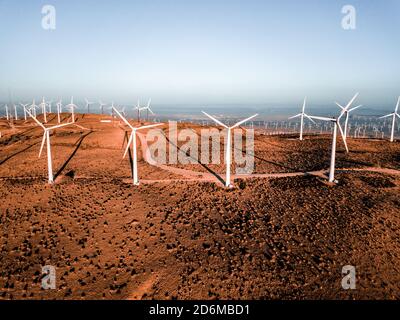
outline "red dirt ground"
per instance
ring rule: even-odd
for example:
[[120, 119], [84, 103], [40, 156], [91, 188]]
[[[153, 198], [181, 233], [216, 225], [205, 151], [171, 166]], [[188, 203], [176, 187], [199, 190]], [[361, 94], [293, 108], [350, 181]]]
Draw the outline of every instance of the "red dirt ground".
[[[56, 184], [48, 186], [46, 152], [38, 159], [42, 130], [31, 122], [18, 121], [13, 128], [1, 120], [0, 157], [0, 299], [307, 299], [400, 299], [400, 276], [398, 264], [400, 255], [400, 171], [400, 142], [374, 141], [349, 139], [350, 154], [345, 154], [342, 143], [338, 144], [337, 167], [349, 169], [337, 173], [338, 184], [333, 186], [318, 176], [303, 174], [308, 171], [316, 171], [320, 174], [329, 167], [330, 136], [309, 137], [302, 142], [289, 137], [255, 136], [255, 172], [260, 178], [236, 179], [234, 189], [224, 189], [219, 179], [224, 179], [224, 165], [194, 165], [156, 166], [146, 162], [139, 147], [139, 174], [142, 182], [140, 186], [132, 186], [130, 160], [122, 158], [125, 128], [117, 123], [101, 123], [98, 115], [78, 115], [77, 125], [52, 132], [51, 140]], [[44, 264], [56, 266], [57, 290], [41, 290], [41, 268]], [[349, 291], [341, 289], [341, 270], [344, 265], [356, 266], [357, 288]], [[295, 176], [267, 176], [276, 173], [299, 173]], [[182, 172], [178, 168], [197, 172]]]

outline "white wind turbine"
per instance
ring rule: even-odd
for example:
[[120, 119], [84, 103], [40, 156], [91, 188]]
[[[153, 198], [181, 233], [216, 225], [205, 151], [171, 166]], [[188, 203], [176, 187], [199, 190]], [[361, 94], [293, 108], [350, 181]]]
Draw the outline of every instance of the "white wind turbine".
[[102, 102], [103, 101], [99, 100], [99, 105], [101, 110], [101, 114], [104, 114], [104, 106], [108, 105], [107, 104]]
[[44, 122], [47, 123], [46, 108], [46, 103], [44, 98], [43, 96], [42, 101], [39, 105], [39, 107], [43, 108], [42, 109], [42, 111], [44, 118]]
[[[146, 107], [142, 107], [141, 109], [140, 106], [138, 110], [139, 112], [139, 118], [140, 116], [140, 112], [146, 110], [147, 112], [147, 123], [149, 119], [149, 111], [153, 116], [154, 114], [155, 113], [151, 110], [150, 106], [151, 102], [151, 100], [150, 98]], [[139, 104], [138, 105], [139, 107]]]
[[341, 135], [347, 152], [349, 151], [348, 148], [345, 136], [341, 126], [340, 125], [340, 120], [345, 113], [345, 110], [342, 110], [342, 111], [337, 119], [336, 118], [332, 118], [313, 116], [309, 116], [312, 118], [318, 120], [328, 121], [334, 123], [333, 135], [331, 151], [331, 157], [329, 173], [329, 182], [334, 183], [332, 182], [336, 182], [335, 177], [334, 179], [335, 167], [336, 148], [337, 140], [337, 129], [339, 129]]
[[10, 118], [8, 106], [6, 103], [4, 107], [5, 107], [6, 114], [6, 118], [8, 122]]
[[35, 103], [35, 99], [33, 99], [32, 103], [29, 107], [29, 108], [32, 112], [33, 115], [36, 119], [36, 108], [38, 108], [38, 107]]
[[45, 142], [46, 142], [47, 157], [48, 167], [48, 183], [51, 184], [54, 182], [53, 174], [52, 169], [52, 158], [51, 154], [50, 135], [50, 131], [59, 128], [69, 125], [73, 124], [71, 123], [66, 123], [57, 125], [50, 127], [46, 127], [40, 122], [31, 114], [29, 110], [27, 110], [27, 111], [30, 116], [44, 131], [43, 137], [39, 154], [39, 158], [40, 158], [42, 153]]
[[49, 113], [48, 111], [49, 114], [52, 113], [52, 105], [53, 101], [48, 101], [47, 104], [49, 107]]
[[137, 114], [138, 122], [140, 122], [140, 112], [141, 110], [139, 98], [136, 106], [136, 107], [133, 108], [133, 110], [137, 110]]
[[95, 103], [93, 102], [88, 101], [85, 97], [86, 106], [88, 115], [90, 110], [90, 105], [92, 105]]
[[57, 101], [56, 108], [57, 106], [57, 111], [58, 123], [62, 122], [61, 121], [60, 114], [62, 111], [62, 100], [60, 99], [58, 103]]
[[337, 102], [335, 102], [337, 106], [339, 106], [345, 113], [345, 118], [344, 135], [346, 139], [347, 137], [347, 132], [349, 116], [349, 113], [361, 107], [363, 105], [359, 105], [350, 109], [348, 109], [350, 106], [352, 104], [359, 94], [360, 93], [356, 93], [347, 105], [344, 107]]
[[398, 110], [400, 102], [400, 97], [399, 95], [398, 100], [394, 112], [384, 116], [383, 116], [379, 118], [384, 118], [392, 116], [392, 120], [391, 133], [390, 142], [393, 142], [394, 140], [394, 136], [395, 122], [396, 116], [400, 118], [400, 116], [398, 112]]
[[18, 117], [17, 108], [16, 104], [13, 104], [15, 117], [15, 120], [18, 120]]
[[24, 104], [20, 103], [20, 104], [23, 108], [24, 114], [24, 118], [25, 122], [27, 119], [27, 115], [26, 111], [28, 106], [29, 106], [29, 102], [28, 104]]
[[300, 130], [300, 140], [303, 140], [303, 133], [304, 121], [304, 117], [306, 117], [311, 121], [314, 123], [316, 123], [305, 113], [306, 99], [305, 97], [303, 104], [302, 111], [302, 112], [294, 116], [289, 118], [289, 119], [298, 118], [296, 117], [301, 117]]
[[201, 112], [218, 124], [227, 129], [227, 134], [226, 153], [225, 157], [226, 163], [226, 175], [225, 186], [228, 187], [232, 187], [231, 182], [231, 158], [232, 154], [231, 147], [232, 149], [231, 140], [231, 130], [235, 128], [257, 116], [259, 115], [257, 114], [256, 114], [229, 127], [220, 121], [203, 111]]
[[114, 112], [115, 106], [114, 108], [114, 103], [112, 100], [110, 108], [111, 110], [111, 116], [114, 118], [115, 117]]
[[74, 109], [78, 107], [74, 104], [73, 97], [72, 95], [70, 104], [66, 105], [66, 108], [69, 108], [71, 111], [72, 121], [74, 124], [75, 120], [75, 116]]
[[133, 154], [133, 165], [132, 163], [133, 169], [132, 167], [133, 175], [133, 184], [135, 185], [139, 185], [138, 167], [137, 164], [137, 145], [136, 132], [139, 130], [151, 128], [163, 125], [162, 123], [150, 125], [148, 125], [140, 127], [133, 127], [127, 120], [116, 108], [112, 107], [114, 112], [123, 120], [125, 124], [129, 126], [131, 130], [131, 134], [128, 141], [126, 149], [124, 153], [123, 158], [125, 158], [131, 144], [132, 144]]

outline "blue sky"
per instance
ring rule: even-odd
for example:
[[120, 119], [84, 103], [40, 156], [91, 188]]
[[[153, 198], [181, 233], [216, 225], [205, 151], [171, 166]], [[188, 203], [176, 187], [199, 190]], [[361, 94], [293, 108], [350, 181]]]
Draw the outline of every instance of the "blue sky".
[[[400, 1], [392, 0], [377, 1], [291, 0], [274, 1], [262, 0], [196, 0], [143, 0], [139, 1], [63, 0], [0, 0], [0, 101], [7, 101], [9, 88], [15, 101], [27, 100], [44, 95], [50, 98], [76, 96], [78, 100], [86, 97], [133, 104], [139, 97], [143, 100], [152, 97], [154, 104], [242, 104], [298, 104], [306, 94], [312, 103], [328, 105], [335, 99], [345, 103], [355, 92], [360, 91], [360, 102], [366, 105], [387, 107], [394, 104], [400, 92], [400, 44], [399, 40], [400, 22]], [[56, 31], [46, 31], [41, 28], [41, 7], [46, 4], [53, 4], [57, 10]], [[357, 9], [357, 29], [349, 31], [341, 29], [342, 5], [351, 4]]]

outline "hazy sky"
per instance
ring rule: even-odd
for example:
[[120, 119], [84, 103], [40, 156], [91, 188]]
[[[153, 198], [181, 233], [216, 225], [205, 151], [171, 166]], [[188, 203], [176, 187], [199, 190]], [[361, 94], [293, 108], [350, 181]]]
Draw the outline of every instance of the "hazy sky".
[[[151, 96], [154, 104], [175, 103], [242, 103], [257, 104], [270, 103], [285, 104], [298, 103], [306, 94], [313, 103], [330, 104], [334, 99], [345, 103], [355, 92], [360, 91], [360, 102], [367, 105], [382, 106], [393, 105], [400, 92], [400, 0], [373, 1], [295, 0], [270, 1], [266, 0], [196, 0], [143, 0], [139, 1], [63, 0], [0, 0], [0, 101], [8, 100], [9, 88], [15, 101], [37, 98], [43, 95], [50, 98], [62, 97], [66, 100], [71, 95], [81, 98], [112, 100], [121, 103], [134, 103], [139, 96], [144, 100]], [[357, 10], [357, 30], [345, 30], [341, 27], [342, 5], [352, 4]], [[42, 7], [45, 3], [56, 7], [56, 30], [49, 31], [42, 28]]]

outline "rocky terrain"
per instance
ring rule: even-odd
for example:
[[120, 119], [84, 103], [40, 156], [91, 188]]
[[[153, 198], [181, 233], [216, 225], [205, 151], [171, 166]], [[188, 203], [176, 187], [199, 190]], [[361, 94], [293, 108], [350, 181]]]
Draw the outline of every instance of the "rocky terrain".
[[[399, 262], [400, 255], [400, 147], [399, 142], [349, 139], [350, 154], [345, 154], [343, 144], [338, 143], [337, 167], [349, 169], [337, 171], [338, 184], [330, 185], [321, 177], [302, 173], [328, 169], [331, 141], [329, 136], [308, 136], [303, 143], [292, 137], [255, 136], [255, 174], [300, 173], [295, 176], [237, 178], [233, 189], [225, 189], [217, 176], [223, 179], [224, 165], [151, 165], [146, 160], [143, 146], [139, 150], [139, 164], [140, 186], [132, 186], [130, 158], [122, 159], [123, 145], [129, 131], [117, 122], [100, 123], [101, 115], [79, 115], [77, 125], [54, 131], [51, 136], [55, 185], [48, 185], [46, 151], [39, 160], [38, 155], [43, 132], [29, 120], [11, 126], [1, 121], [0, 159], [0, 299], [400, 299]], [[41, 290], [41, 268], [45, 265], [56, 266], [56, 290]], [[355, 265], [357, 274], [357, 290], [342, 290], [342, 267], [346, 265]], [[181, 167], [189, 172], [177, 171]]]

